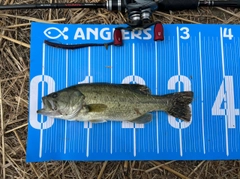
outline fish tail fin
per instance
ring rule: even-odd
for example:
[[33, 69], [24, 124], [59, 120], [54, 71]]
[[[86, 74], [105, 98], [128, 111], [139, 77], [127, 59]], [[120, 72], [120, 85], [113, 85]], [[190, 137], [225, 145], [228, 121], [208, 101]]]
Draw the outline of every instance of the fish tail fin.
[[193, 92], [191, 91], [186, 91], [182, 92], [179, 92], [166, 95], [166, 97], [170, 98], [169, 101], [169, 105], [166, 109], [166, 112], [170, 115], [172, 116], [183, 120], [189, 122], [191, 118], [191, 111], [189, 105], [192, 102], [193, 98]]

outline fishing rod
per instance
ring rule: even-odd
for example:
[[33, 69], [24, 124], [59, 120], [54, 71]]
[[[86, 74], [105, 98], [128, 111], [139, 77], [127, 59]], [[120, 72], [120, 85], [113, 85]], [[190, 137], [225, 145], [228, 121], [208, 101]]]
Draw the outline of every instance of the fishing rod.
[[128, 22], [124, 22], [129, 25], [126, 27], [119, 27], [115, 28], [114, 33], [114, 41], [104, 44], [82, 44], [68, 45], [60, 44], [46, 40], [44, 41], [47, 45], [52, 46], [57, 48], [70, 49], [82, 48], [90, 46], [105, 46], [106, 48], [110, 45], [120, 46], [123, 44], [122, 39], [122, 35], [121, 31], [122, 29], [131, 31], [135, 29], [145, 29], [153, 25], [154, 25], [154, 41], [164, 41], [164, 30], [161, 22], [152, 22], [151, 18], [153, 11], [167, 11], [171, 10], [174, 11], [181, 10], [196, 9], [203, 6], [214, 7], [231, 7], [240, 8], [240, 0], [217, 1], [189, 0], [107, 0], [103, 3], [65, 3], [27, 4], [0, 5], [0, 10], [32, 9], [60, 9], [64, 8], [68, 9], [76, 8], [89, 8], [94, 9], [103, 8], [108, 10], [117, 12], [118, 11], [128, 14]]
[[209, 6], [216, 7], [231, 7], [240, 8], [240, 0], [216, 1], [212, 1], [190, 0], [132, 0], [108, 0], [103, 3], [59, 3], [37, 4], [22, 4], [4, 5], [0, 5], [0, 11], [3, 10], [29, 9], [55, 9], [68, 8], [66, 9], [75, 8], [90, 8], [95, 9], [102, 8], [106, 9], [110, 11], [118, 11], [129, 14], [128, 15], [129, 20], [126, 22], [129, 26], [129, 30], [136, 28], [146, 28], [154, 24], [151, 20], [152, 13], [155, 11], [167, 11], [172, 10], [172, 11], [192, 9], [196, 9], [199, 7], [205, 6], [211, 7]]

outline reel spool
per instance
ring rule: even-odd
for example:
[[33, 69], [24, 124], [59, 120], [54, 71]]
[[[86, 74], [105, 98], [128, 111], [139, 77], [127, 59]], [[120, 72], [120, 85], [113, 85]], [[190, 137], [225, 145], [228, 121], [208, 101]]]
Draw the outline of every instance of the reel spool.
[[129, 20], [130, 21], [126, 22], [129, 26], [129, 27], [125, 29], [130, 30], [132, 30], [137, 28], [144, 29], [154, 24], [159, 23], [157, 22], [152, 22], [151, 18], [152, 14], [152, 12], [156, 11], [158, 9], [159, 5], [163, 0], [154, 1], [152, 0], [108, 0], [106, 4], [106, 8], [109, 10], [114, 11], [120, 11], [128, 14], [128, 18]]

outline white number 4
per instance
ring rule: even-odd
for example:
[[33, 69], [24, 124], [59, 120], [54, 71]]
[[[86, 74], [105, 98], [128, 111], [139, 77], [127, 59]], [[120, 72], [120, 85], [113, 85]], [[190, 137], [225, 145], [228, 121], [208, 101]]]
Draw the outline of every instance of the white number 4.
[[233, 36], [232, 33], [232, 29], [230, 28], [224, 28], [223, 31], [223, 37], [225, 38], [229, 38], [229, 40], [232, 40]]
[[[225, 76], [225, 82], [223, 79], [223, 81], [218, 92], [217, 96], [212, 108], [212, 115], [219, 115], [224, 116], [227, 118], [228, 128], [235, 128], [235, 119], [236, 115], [239, 115], [239, 109], [235, 109], [234, 92], [233, 76]], [[224, 103], [224, 109], [221, 108], [222, 103]]]

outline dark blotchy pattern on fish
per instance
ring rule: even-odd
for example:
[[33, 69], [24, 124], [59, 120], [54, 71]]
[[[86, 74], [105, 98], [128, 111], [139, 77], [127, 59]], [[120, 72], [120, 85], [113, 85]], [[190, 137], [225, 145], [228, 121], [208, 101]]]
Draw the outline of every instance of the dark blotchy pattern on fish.
[[148, 112], [157, 111], [164, 111], [173, 116], [190, 122], [191, 117], [191, 113], [189, 105], [192, 101], [193, 96], [193, 92], [189, 91], [185, 92], [179, 92], [160, 96], [156, 95], [151, 95], [149, 88], [143, 85], [133, 84], [119, 84], [97, 83], [91, 83], [89, 84], [81, 84], [69, 87], [43, 97], [44, 108], [37, 112], [41, 114], [63, 119], [83, 121], [100, 122], [104, 122], [108, 120], [117, 121], [131, 121], [137, 123], [145, 123], [151, 121], [151, 116]]

